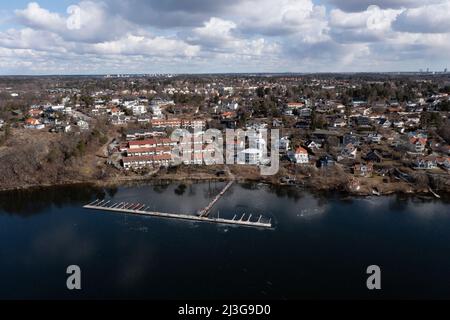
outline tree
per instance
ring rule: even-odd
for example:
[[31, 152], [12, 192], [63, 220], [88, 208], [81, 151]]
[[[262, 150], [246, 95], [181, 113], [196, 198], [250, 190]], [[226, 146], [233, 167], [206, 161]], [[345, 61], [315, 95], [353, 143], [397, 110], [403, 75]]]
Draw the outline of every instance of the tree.
[[265, 96], [265, 92], [264, 87], [258, 87], [256, 91], [257, 96], [261, 98], [263, 98]]

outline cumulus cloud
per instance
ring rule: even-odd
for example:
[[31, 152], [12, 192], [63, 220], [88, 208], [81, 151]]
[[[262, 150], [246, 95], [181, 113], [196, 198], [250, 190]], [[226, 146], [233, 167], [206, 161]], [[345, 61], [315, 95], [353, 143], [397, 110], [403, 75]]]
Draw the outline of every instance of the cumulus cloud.
[[312, 0], [279, 0], [276, 4], [271, 0], [245, 0], [238, 7], [234, 9], [240, 29], [245, 33], [250, 34], [256, 33], [267, 36], [280, 36], [298, 33], [302, 33], [307, 37], [315, 38], [320, 35], [326, 27], [326, 11], [324, 6], [315, 5]]
[[192, 57], [198, 54], [201, 49], [197, 46], [187, 44], [182, 41], [173, 39], [169, 39], [162, 37], [157, 37], [151, 38], [143, 36], [127, 35], [129, 36], [113, 41], [99, 43], [86, 47], [86, 52], [88, 52], [103, 55], [142, 55], [171, 57], [176, 56]]
[[19, 21], [26, 26], [33, 28], [57, 31], [64, 29], [66, 26], [66, 20], [57, 13], [53, 13], [45, 9], [40, 7], [38, 3], [32, 2], [24, 9], [15, 11], [17, 17]]
[[350, 13], [337, 9], [332, 10], [330, 14], [330, 33], [338, 42], [369, 42], [385, 40], [390, 34], [392, 23], [400, 13], [402, 10], [382, 9], [375, 5], [371, 5], [364, 11], [356, 13]]
[[71, 41], [77, 41], [96, 42], [114, 39], [119, 37], [126, 33], [137, 29], [138, 27], [116, 14], [110, 14], [107, 6], [104, 2], [82, 1], [77, 4], [79, 10], [80, 24], [75, 28], [70, 28], [69, 23], [70, 15], [63, 16], [59, 14], [51, 12], [41, 7], [35, 2], [31, 3], [24, 9], [15, 11], [18, 21], [26, 26], [37, 29], [51, 31], [58, 34], [65, 39]]
[[279, 0], [165, 0], [79, 0], [76, 4], [80, 11], [79, 29], [69, 27], [70, 12], [52, 10], [33, 1], [23, 8], [7, 12], [5, 16], [15, 15], [14, 22], [0, 30], [0, 66], [3, 70], [32, 70], [29, 72], [77, 73], [90, 72], [177, 72], [308, 71], [374, 71], [411, 69], [417, 70], [430, 60], [437, 66], [445, 67], [449, 60], [450, 21], [446, 16], [450, 9], [450, 0], [429, 0], [425, 5], [415, 0]]
[[427, 5], [417, 8], [409, 9], [404, 11], [399, 15], [394, 24], [394, 28], [399, 31], [418, 33], [450, 33], [450, 21], [449, 17], [450, 7], [450, 1], [446, 1], [448, 2], [432, 5]]
[[232, 6], [240, 3], [240, 0], [192, 0], [188, 1], [184, 0], [129, 0], [125, 1], [121, 0], [109, 0], [108, 5], [110, 12], [114, 14], [119, 13], [128, 20], [141, 25], [148, 25], [163, 28], [186, 27], [197, 27], [202, 25], [204, 21], [208, 20], [211, 16], [215, 16], [226, 13]]
[[188, 37], [188, 41], [200, 45], [204, 48], [215, 53], [223, 54], [242, 55], [246, 55], [250, 56], [275, 53], [278, 49], [277, 45], [273, 43], [271, 44], [263, 38], [247, 39], [249, 38], [241, 38], [234, 32], [237, 28], [237, 24], [232, 21], [221, 19], [213, 16], [209, 21], [205, 22], [202, 27], [194, 28], [191, 35]]
[[[421, 6], [425, 2], [422, 0], [325, 0], [329, 3], [333, 5], [342, 10], [349, 12], [358, 12], [363, 11], [371, 5], [375, 5], [383, 9], [390, 8], [394, 9], [405, 8], [412, 8]], [[427, 0], [426, 3], [438, 3], [446, 0]]]

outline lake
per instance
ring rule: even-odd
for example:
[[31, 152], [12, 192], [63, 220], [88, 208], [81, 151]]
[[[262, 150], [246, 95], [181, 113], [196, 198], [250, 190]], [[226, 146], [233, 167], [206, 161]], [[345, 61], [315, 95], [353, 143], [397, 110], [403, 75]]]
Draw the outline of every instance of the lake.
[[[234, 184], [212, 210], [212, 214], [230, 218], [237, 214], [262, 214], [274, 222], [273, 230], [174, 220], [87, 210], [81, 207], [98, 198], [145, 203], [152, 209], [164, 212], [194, 213], [208, 204], [226, 183], [213, 182], [188, 185], [137, 185], [106, 189], [86, 186], [55, 187], [36, 190], [6, 192], [0, 193], [0, 299], [146, 298], [153, 299], [241, 299], [392, 298], [450, 298], [450, 202], [446, 199], [426, 200], [398, 195], [383, 197], [351, 198], [334, 192], [317, 194], [295, 188], [248, 184]], [[69, 291], [66, 287], [66, 268], [70, 265], [79, 265], [82, 273], [82, 291]], [[374, 264], [380, 266], [382, 291], [369, 291], [366, 286], [366, 267]]]

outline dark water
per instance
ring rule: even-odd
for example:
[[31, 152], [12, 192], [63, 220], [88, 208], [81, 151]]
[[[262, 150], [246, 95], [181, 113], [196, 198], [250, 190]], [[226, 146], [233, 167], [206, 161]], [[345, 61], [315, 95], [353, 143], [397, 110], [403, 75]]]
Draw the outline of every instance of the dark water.
[[[444, 200], [424, 201], [396, 196], [364, 199], [347, 199], [335, 194], [314, 195], [297, 189], [235, 184], [213, 210], [231, 218], [236, 213], [263, 214], [275, 220], [275, 230], [262, 230], [99, 212], [85, 210], [80, 207], [98, 197], [113, 198], [117, 201], [146, 203], [159, 211], [193, 213], [205, 206], [225, 183], [206, 183], [186, 186], [139, 186], [102, 190], [84, 186], [57, 188], [34, 191], [0, 193], [0, 298], [154, 298], [158, 299], [233, 298], [274, 298], [278, 299], [315, 298], [450, 298], [450, 204]], [[73, 264], [80, 265], [82, 272], [82, 291], [75, 292], [66, 290], [66, 267]], [[382, 291], [375, 292], [366, 290], [366, 267], [373, 264], [380, 265], [382, 272]]]

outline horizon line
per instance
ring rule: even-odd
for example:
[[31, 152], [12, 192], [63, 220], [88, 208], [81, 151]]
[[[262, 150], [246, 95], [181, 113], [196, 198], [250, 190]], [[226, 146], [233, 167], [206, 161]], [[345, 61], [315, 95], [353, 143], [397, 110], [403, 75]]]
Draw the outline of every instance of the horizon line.
[[88, 74], [90, 73], [82, 74], [65, 74], [63, 73], [59, 74], [55, 73], [55, 74], [50, 73], [46, 74], [0, 74], [0, 78], [5, 77], [54, 77], [58, 76], [71, 77], [69, 76], [78, 77], [101, 76], [105, 77], [109, 76], [113, 77], [118, 76], [180, 76], [192, 75], [190, 76], [199, 75], [306, 75], [341, 74], [421, 74], [425, 75], [444, 74], [450, 74], [450, 71], [444, 70], [437, 71], [435, 70], [423, 71], [418, 70], [412, 71], [329, 71], [307, 72], [205, 72], [183, 73], [172, 73], [168, 72], [164, 73], [157, 73], [159, 72], [151, 73], [147, 72], [143, 73], [102, 73], [94, 74], [96, 73]]

